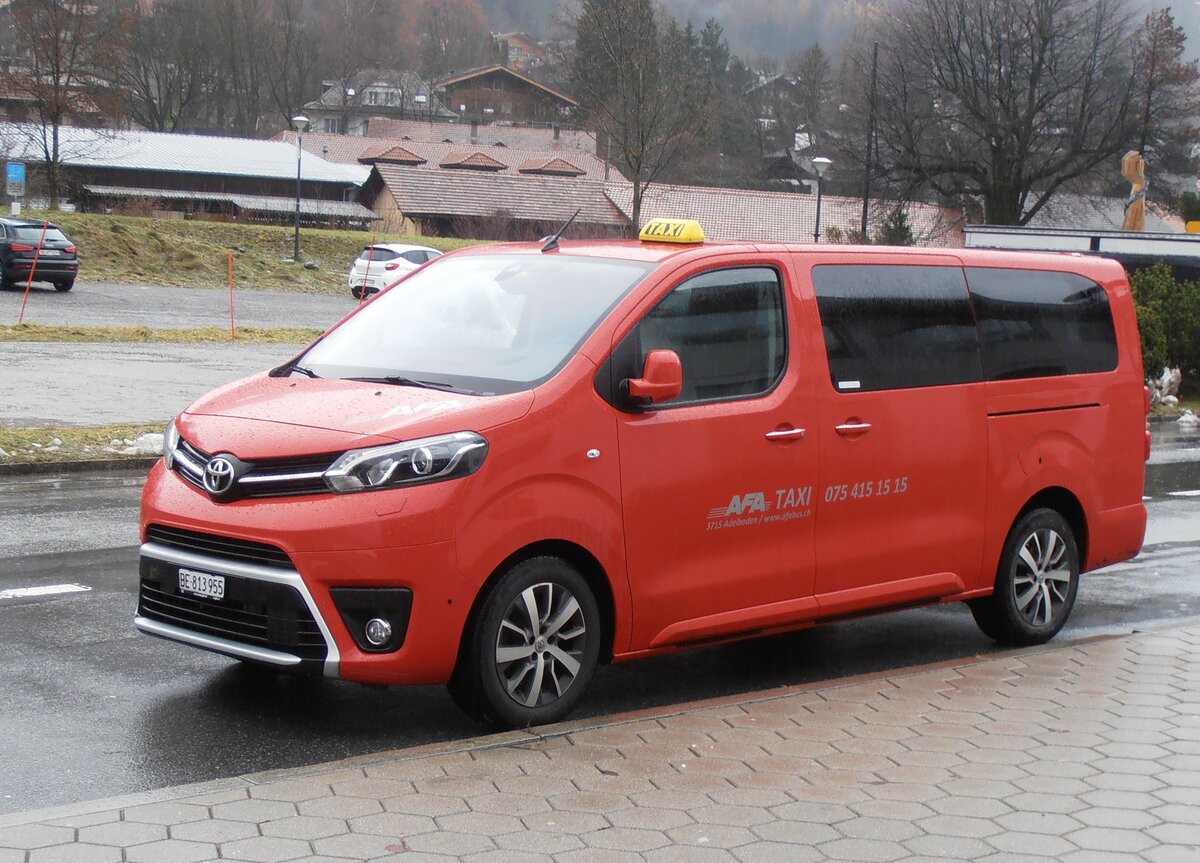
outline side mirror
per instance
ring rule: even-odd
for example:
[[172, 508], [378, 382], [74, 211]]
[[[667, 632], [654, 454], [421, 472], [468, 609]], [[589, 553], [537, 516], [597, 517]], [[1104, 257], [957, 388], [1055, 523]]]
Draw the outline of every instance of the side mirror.
[[672, 350], [658, 349], [649, 352], [645, 361], [642, 378], [627, 379], [625, 383], [627, 392], [630, 398], [646, 404], [655, 404], [673, 400], [681, 394], [683, 383], [682, 365], [678, 355]]

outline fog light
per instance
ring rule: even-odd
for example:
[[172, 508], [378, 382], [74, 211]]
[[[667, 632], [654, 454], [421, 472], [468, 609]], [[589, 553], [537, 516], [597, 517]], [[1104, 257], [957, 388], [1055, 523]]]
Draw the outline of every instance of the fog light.
[[367, 640], [372, 646], [379, 647], [387, 643], [390, 639], [392, 635], [392, 626], [388, 621], [381, 618], [373, 618], [367, 622], [365, 629], [365, 636]]

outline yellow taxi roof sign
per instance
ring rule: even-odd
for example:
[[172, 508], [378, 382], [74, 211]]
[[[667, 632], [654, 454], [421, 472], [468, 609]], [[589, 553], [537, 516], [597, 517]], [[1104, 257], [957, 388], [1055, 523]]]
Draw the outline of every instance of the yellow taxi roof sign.
[[643, 241], [679, 243], [689, 244], [702, 243], [706, 238], [702, 227], [698, 221], [683, 219], [673, 219], [655, 218], [645, 223], [639, 235], [639, 239]]

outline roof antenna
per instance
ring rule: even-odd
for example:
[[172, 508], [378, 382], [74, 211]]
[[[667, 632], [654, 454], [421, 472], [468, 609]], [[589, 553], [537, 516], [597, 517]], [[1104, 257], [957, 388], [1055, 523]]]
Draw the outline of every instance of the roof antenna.
[[559, 248], [559, 239], [581, 211], [580, 207], [575, 212], [559, 230], [553, 235], [542, 238], [545, 244], [540, 251], [547, 252], [555, 250]]

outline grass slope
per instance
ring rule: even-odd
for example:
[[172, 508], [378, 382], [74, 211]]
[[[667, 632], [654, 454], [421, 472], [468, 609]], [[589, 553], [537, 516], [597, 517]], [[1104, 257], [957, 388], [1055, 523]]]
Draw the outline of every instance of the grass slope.
[[[60, 226], [79, 248], [81, 281], [204, 287], [227, 286], [228, 254], [233, 253], [235, 286], [239, 289], [282, 289], [306, 292], [340, 294], [346, 292], [346, 275], [353, 260], [373, 236], [370, 232], [314, 229], [301, 229], [301, 261], [317, 263], [317, 270], [282, 262], [293, 254], [293, 228], [213, 222], [159, 219], [79, 213], [25, 211], [23, 218], [46, 219]], [[477, 241], [429, 237], [404, 237], [397, 235], [374, 235], [377, 242], [405, 242], [426, 245], [446, 251], [472, 244]]]

